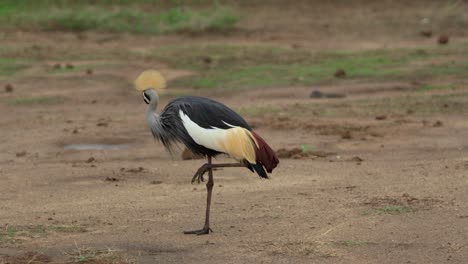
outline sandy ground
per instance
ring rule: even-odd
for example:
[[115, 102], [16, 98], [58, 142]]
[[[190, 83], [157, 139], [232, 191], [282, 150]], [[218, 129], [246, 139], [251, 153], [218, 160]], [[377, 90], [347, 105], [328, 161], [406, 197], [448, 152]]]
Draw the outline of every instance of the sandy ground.
[[[207, 236], [186, 236], [181, 231], [202, 227], [206, 194], [204, 185], [190, 185], [191, 176], [204, 161], [173, 158], [152, 138], [144, 120], [145, 105], [141, 97], [131, 86], [131, 81], [140, 71], [149, 67], [160, 67], [171, 79], [185, 73], [153, 62], [129, 61], [121, 57], [111, 61], [111, 67], [95, 69], [93, 73], [75, 72], [53, 75], [43, 73], [64, 52], [84, 57], [95, 49], [105, 49], [111, 54], [126, 50], [137, 50], [180, 41], [256, 43], [267, 40], [272, 43], [310, 45], [311, 49], [327, 49], [331, 40], [310, 42], [319, 33], [288, 32], [277, 25], [279, 34], [273, 34], [268, 26], [257, 38], [240, 32], [229, 36], [183, 37], [179, 36], [149, 37], [117, 36], [113, 39], [104, 34], [90, 33], [80, 41], [74, 34], [44, 33], [10, 33], [2, 35], [2, 42], [9, 46], [15, 42], [23, 53], [33, 44], [50, 47], [49, 56], [16, 78], [0, 80], [1, 87], [12, 82], [14, 93], [0, 92], [0, 228], [4, 230], [0, 239], [0, 263], [274, 263], [466, 263], [468, 259], [468, 125], [466, 112], [446, 114], [390, 116], [383, 120], [350, 116], [342, 120], [305, 118], [301, 124], [290, 129], [277, 120], [249, 119], [274, 149], [299, 147], [304, 144], [333, 153], [323, 156], [283, 158], [269, 180], [262, 180], [244, 169], [228, 169], [216, 171], [211, 223], [214, 233]], [[233, 95], [195, 91], [187, 91], [212, 97], [238, 109], [274, 101], [277, 105], [308, 101], [312, 87], [293, 88], [282, 87], [275, 89], [257, 89]], [[334, 85], [324, 86], [330, 91], [346, 92], [347, 98], [316, 100], [325, 107], [335, 107], [337, 101], [352, 104], [359, 98], [400, 96], [412, 92], [391, 88], [412, 85], [397, 81], [384, 84], [361, 83], [344, 87]], [[13, 105], [5, 102], [17, 96], [64, 96], [64, 103], [52, 104]], [[387, 47], [386, 36], [379, 35], [370, 45], [368, 38], [349, 44], [351, 49]], [[71, 144], [111, 144], [119, 149], [95, 150], [66, 149]], [[393, 46], [429, 45], [427, 40], [403, 36]], [[357, 127], [350, 137], [343, 136], [344, 127]], [[442, 93], [468, 93], [466, 88]], [[257, 21], [246, 21], [251, 24], [261, 26]], [[290, 33], [299, 41], [290, 41]], [[171, 98], [163, 97], [163, 105]], [[216, 161], [229, 160], [222, 157]]]

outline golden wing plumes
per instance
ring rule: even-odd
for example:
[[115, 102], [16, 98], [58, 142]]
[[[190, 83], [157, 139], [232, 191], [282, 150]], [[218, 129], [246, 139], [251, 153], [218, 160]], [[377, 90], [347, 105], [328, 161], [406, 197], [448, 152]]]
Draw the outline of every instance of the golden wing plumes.
[[134, 82], [135, 86], [135, 89], [139, 91], [143, 91], [147, 89], [153, 89], [158, 90], [166, 88], [166, 81], [160, 72], [156, 70], [147, 70], [145, 71], [144, 71], [138, 76]]

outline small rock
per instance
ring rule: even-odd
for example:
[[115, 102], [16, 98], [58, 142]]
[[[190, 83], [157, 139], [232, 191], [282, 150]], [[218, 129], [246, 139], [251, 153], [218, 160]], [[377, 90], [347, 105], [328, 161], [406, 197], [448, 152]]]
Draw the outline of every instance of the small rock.
[[376, 116], [375, 119], [378, 120], [386, 120], [387, 118], [387, 116], [385, 115], [378, 115], [380, 116]]
[[92, 99], [91, 104], [96, 104], [97, 102], [97, 100], [93, 100]]
[[161, 184], [164, 182], [157, 180], [153, 180], [155, 181], [151, 181], [150, 184], [155, 184], [156, 185]]
[[361, 157], [357, 156], [355, 156], [350, 159], [348, 160], [350, 161], [357, 162], [361, 163], [360, 162], [364, 161]]
[[343, 98], [347, 96], [345, 94], [337, 93], [324, 93], [320, 91], [316, 90], [315, 90], [308, 96], [311, 98], [319, 99], [320, 98]]
[[311, 98], [323, 98], [324, 96], [322, 92], [317, 90], [315, 90], [308, 96]]
[[74, 129], [72, 132], [73, 134], [77, 134], [78, 133], [78, 129]]
[[144, 171], [144, 168], [142, 167], [137, 167], [139, 168], [135, 168], [127, 169], [127, 172], [134, 173], [136, 173]]
[[88, 68], [86, 71], [87, 76], [88, 75], [92, 75], [93, 74], [93, 70]]
[[437, 120], [433, 125], [433, 127], [442, 127], [443, 126], [443, 122], [439, 120]]
[[208, 56], [204, 56], [203, 58], [202, 56], [202, 61], [206, 64], [210, 64], [214, 61], [213, 60], [212, 58]]
[[352, 139], [352, 135], [350, 131], [348, 130], [344, 132], [343, 132], [341, 136], [342, 139]]
[[449, 43], [449, 36], [447, 35], [441, 35], [440, 37], [439, 35], [438, 42], [441, 45], [445, 45]]
[[86, 162], [89, 163], [95, 162], [96, 161], [94, 157], [89, 157], [91, 158], [88, 158]]
[[97, 123], [97, 126], [100, 127], [107, 127], [108, 125], [108, 123], [104, 122], [101, 122]]
[[334, 74], [334, 77], [341, 78], [347, 77], [346, 76], [346, 72], [342, 69], [337, 69]]
[[22, 151], [17, 153], [16, 152], [16, 157], [21, 157], [26, 156], [27, 152], [26, 151]]
[[420, 32], [420, 35], [424, 37], [428, 38], [432, 37], [433, 34], [431, 30], [424, 30]]
[[51, 221], [52, 220], [54, 219], [51, 217], [50, 216], [47, 220]]
[[5, 85], [5, 92], [9, 93], [13, 92], [13, 88], [14, 89], [12, 85], [8, 83], [8, 84]]
[[117, 182], [120, 180], [114, 177], [107, 177], [106, 176], [105, 181], [113, 182]]

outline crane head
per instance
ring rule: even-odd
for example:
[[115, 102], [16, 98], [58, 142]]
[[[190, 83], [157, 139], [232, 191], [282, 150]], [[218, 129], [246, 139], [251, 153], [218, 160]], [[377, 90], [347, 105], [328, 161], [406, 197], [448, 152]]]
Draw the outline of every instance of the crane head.
[[134, 81], [135, 89], [139, 91], [143, 91], [149, 89], [153, 89], [158, 91], [166, 88], [166, 81], [160, 72], [156, 70], [146, 70], [141, 73]]

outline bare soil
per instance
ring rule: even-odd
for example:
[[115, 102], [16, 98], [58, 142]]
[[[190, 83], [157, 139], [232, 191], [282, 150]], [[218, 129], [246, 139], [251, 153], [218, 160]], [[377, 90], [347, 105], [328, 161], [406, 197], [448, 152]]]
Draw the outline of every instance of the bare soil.
[[[280, 164], [268, 180], [262, 180], [244, 169], [216, 170], [211, 222], [214, 232], [206, 236], [186, 236], [181, 231], [202, 227], [206, 195], [204, 185], [190, 185], [191, 177], [204, 160], [181, 160], [179, 153], [173, 158], [152, 137], [144, 121], [145, 104], [130, 82], [145, 68], [159, 68], [171, 79], [188, 73], [151, 61], [128, 59], [121, 55], [127, 51], [146, 50], [173, 43], [218, 43], [297, 45], [315, 50], [342, 48], [353, 50], [390, 47], [411, 47], [437, 45], [436, 36], [430, 39], [421, 37], [418, 31], [395, 35], [396, 28], [381, 24], [371, 32], [355, 35], [337, 17], [359, 10], [361, 15], [383, 12], [398, 20], [401, 2], [389, 10], [390, 0], [358, 9], [323, 4], [323, 9], [317, 10], [318, 3], [309, 6], [303, 3], [283, 11], [281, 5], [244, 7], [246, 12], [259, 13], [243, 21], [239, 32], [226, 35], [176, 36], [139, 36], [85, 33], [79, 36], [69, 33], [6, 32], [1, 35], [1, 42], [14, 48], [19, 56], [37, 49], [47, 49], [43, 60], [14, 78], [0, 80], [0, 250], [0, 263], [313, 263], [466, 263], [468, 259], [468, 116], [466, 112], [437, 112], [427, 115], [381, 113], [379, 117], [346, 116], [338, 118], [308, 115], [248, 118], [255, 128], [281, 155]], [[353, 105], [363, 98], [387, 98], [414, 94], [411, 83], [394, 80], [386, 83], [360, 83], [347, 86], [327, 85], [320, 87], [324, 91], [345, 93], [347, 97], [310, 99], [309, 95], [316, 87], [260, 89], [235, 94], [185, 89], [184, 92], [208, 96], [235, 108], [252, 107], [268, 102], [283, 105], [313, 101], [325, 108], [338, 108], [340, 103]], [[105, 67], [85, 68], [60, 74], [45, 73], [59, 61], [79, 65], [95, 50], [103, 50]], [[31, 96], [57, 96], [63, 99], [62, 103], [10, 104], [11, 99]], [[105, 144], [102, 150], [78, 150], [66, 148], [73, 144]], [[466, 86], [459, 89], [429, 92], [436, 94], [467, 94]], [[418, 12], [424, 5], [408, 5], [401, 16]], [[463, 43], [467, 33], [462, 31], [447, 44]], [[308, 10], [310, 17], [300, 16], [299, 23], [294, 18]], [[162, 96], [163, 106], [173, 97]], [[219, 157], [216, 162], [228, 161], [227, 157]], [[13, 87], [3, 93], [3, 86]], [[419, 13], [431, 13], [427, 8]], [[325, 12], [336, 12], [328, 17]]]

